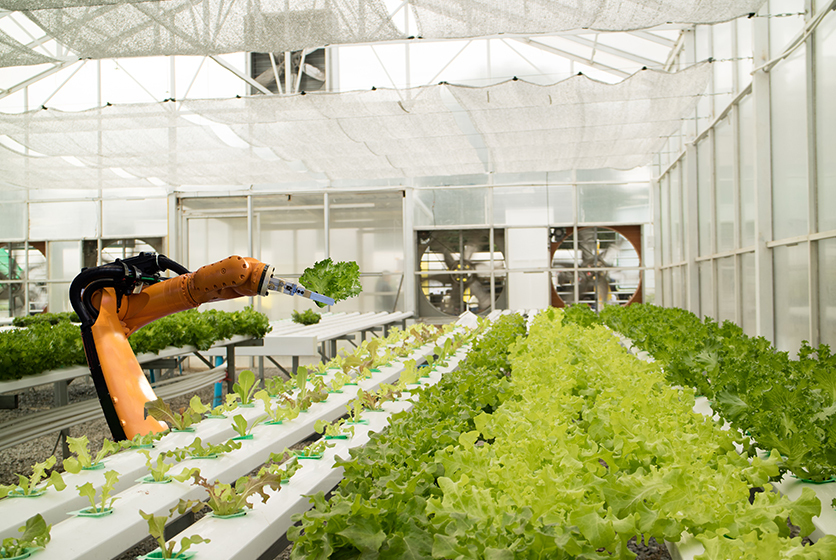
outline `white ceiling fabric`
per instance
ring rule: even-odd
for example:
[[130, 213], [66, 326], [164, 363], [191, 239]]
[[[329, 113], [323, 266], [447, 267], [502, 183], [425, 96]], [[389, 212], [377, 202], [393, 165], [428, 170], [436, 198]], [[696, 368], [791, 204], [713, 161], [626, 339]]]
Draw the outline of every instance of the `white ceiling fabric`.
[[52, 62], [56, 62], [55, 59], [34, 51], [23, 45], [10, 36], [0, 30], [0, 67], [4, 67], [30, 65]]
[[[80, 57], [93, 59], [161, 55], [212, 55], [236, 52], [278, 52], [336, 44], [382, 41], [403, 38], [403, 33], [392, 23], [382, 0], [153, 0], [115, 3], [109, 0], [22, 0], [0, 0], [0, 6], [12, 10], [21, 10], [47, 33]], [[668, 22], [692, 24], [724, 21], [756, 11], [764, 0], [589, 0], [567, 4], [550, 0], [409, 0], [419, 29], [410, 30], [413, 35], [428, 38], [474, 37], [505, 33], [525, 34], [553, 33], [584, 28], [613, 31], [647, 28]]]
[[536, 34], [579, 29], [590, 29], [604, 31], [627, 31], [648, 28], [667, 23], [693, 24], [722, 22], [754, 12], [763, 4], [764, 0], [605, 0], [562, 2], [551, 0], [409, 0], [417, 15], [423, 37], [471, 37], [506, 33], [523, 34]]
[[[175, 102], [107, 107], [75, 113], [48, 109], [13, 115], [0, 113], [0, 162], [6, 183], [27, 188], [103, 188], [134, 187], [152, 177], [173, 186], [275, 184], [321, 180], [375, 179], [484, 173], [488, 170], [472, 142], [473, 130], [463, 130], [456, 118], [468, 117], [490, 152], [489, 167], [495, 172], [546, 171], [585, 168], [630, 168], [647, 164], [668, 135], [673, 134], [705, 89], [712, 66], [706, 62], [675, 74], [645, 70], [614, 86], [578, 76], [547, 87], [515, 80], [481, 88], [439, 85], [403, 91], [389, 90]], [[45, 157], [30, 157], [17, 153], [23, 145]], [[122, 179], [117, 173], [136, 175]]]
[[452, 94], [467, 112], [489, 148], [492, 168], [496, 172], [516, 172], [529, 170], [533, 167], [550, 170], [604, 168], [628, 169], [648, 163], [650, 153], [656, 152], [666, 138], [679, 129], [682, 117], [692, 110], [707, 85], [711, 69], [707, 62], [674, 74], [651, 70], [644, 70], [617, 84], [605, 84], [579, 75], [553, 85], [543, 86], [522, 81], [509, 81], [486, 88], [473, 88], [462, 86], [448, 86]]

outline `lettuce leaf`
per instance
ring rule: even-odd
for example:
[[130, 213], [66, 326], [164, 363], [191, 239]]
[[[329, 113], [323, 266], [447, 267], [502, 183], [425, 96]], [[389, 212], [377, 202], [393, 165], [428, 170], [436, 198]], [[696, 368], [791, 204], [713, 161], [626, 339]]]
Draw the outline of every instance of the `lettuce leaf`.
[[[299, 283], [307, 289], [332, 298], [337, 302], [359, 295], [362, 291], [359, 279], [359, 265], [354, 261], [342, 262], [333, 262], [329, 257], [314, 264], [314, 266], [307, 268], [299, 279]], [[326, 307], [324, 303], [316, 302], [319, 307]]]

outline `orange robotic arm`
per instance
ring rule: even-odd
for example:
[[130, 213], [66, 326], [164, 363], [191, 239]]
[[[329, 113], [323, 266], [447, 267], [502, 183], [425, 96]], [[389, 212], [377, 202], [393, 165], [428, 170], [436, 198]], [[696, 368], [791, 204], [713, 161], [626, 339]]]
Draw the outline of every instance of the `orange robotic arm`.
[[[145, 417], [145, 403], [157, 398], [146, 378], [127, 339], [137, 329], [161, 317], [196, 307], [203, 303], [247, 296], [266, 295], [272, 277], [273, 267], [251, 258], [233, 256], [190, 273], [185, 268], [164, 256], [144, 253], [138, 256], [95, 268], [83, 270], [71, 284], [70, 300], [82, 323], [81, 330], [86, 356], [102, 407], [115, 440], [129, 439], [138, 434], [163, 431], [168, 427], [151, 417]], [[159, 274], [164, 270], [172, 270], [181, 275], [161, 281]]]

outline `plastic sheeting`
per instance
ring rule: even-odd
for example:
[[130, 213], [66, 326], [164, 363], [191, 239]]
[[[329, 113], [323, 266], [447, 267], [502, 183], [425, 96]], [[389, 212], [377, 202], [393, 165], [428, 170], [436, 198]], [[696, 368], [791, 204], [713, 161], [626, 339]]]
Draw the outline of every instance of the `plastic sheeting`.
[[[236, 52], [277, 52], [329, 45], [389, 40], [403, 38], [403, 34], [392, 22], [382, 0], [158, 0], [119, 2], [112, 0], [0, 0], [0, 7], [21, 10], [47, 33], [82, 58], [102, 58], [165, 55], [212, 55]], [[411, 34], [426, 38], [472, 37], [505, 33], [525, 34], [553, 33], [584, 28], [613, 31], [648, 28], [669, 22], [689, 24], [724, 21], [756, 11], [764, 0], [588, 0], [566, 4], [549, 0], [409, 0], [418, 27]]]
[[30, 65], [52, 62], [57, 62], [52, 58], [36, 52], [23, 45], [5, 33], [0, 30], [0, 67], [4, 67]]
[[[6, 183], [29, 188], [101, 188], [136, 187], [162, 181], [172, 186], [185, 185], [232, 186], [297, 182], [387, 179], [475, 174], [488, 172], [543, 171], [607, 167], [630, 168], [646, 164], [693, 107], [706, 86], [711, 70], [708, 62], [674, 74], [645, 70], [614, 86], [578, 76], [548, 87], [515, 80], [481, 88], [439, 85], [402, 91], [388, 90], [176, 102], [106, 107], [74, 113], [49, 109], [14, 115], [0, 114], [1, 165]], [[485, 163], [476, 147], [486, 145], [491, 156]], [[473, 141], [474, 127], [481, 137], [481, 143]], [[28, 157], [17, 152], [28, 149], [35, 153]]]
[[551, 0], [409, 0], [419, 20], [423, 37], [471, 37], [506, 33], [525, 34], [549, 33], [579, 29], [590, 29], [604, 31], [624, 31], [644, 29], [667, 23], [696, 24], [717, 23], [755, 12], [765, 0], [600, 0], [564, 3]]
[[73, 7], [58, 9], [26, 10], [25, 14], [49, 34], [82, 58], [106, 58], [163, 55], [213, 55], [236, 52], [279, 52], [338, 43], [351, 43], [399, 38], [400, 32], [390, 23], [386, 8], [380, 0], [159, 0], [145, 2], [123, 3], [111, 6]]
[[704, 63], [674, 74], [646, 69], [615, 85], [605, 84], [579, 75], [553, 85], [543, 86], [522, 81], [510, 81], [485, 88], [449, 86], [452, 93], [469, 115], [475, 127], [481, 134], [489, 150], [493, 172], [520, 172], [534, 169], [549, 170], [610, 168], [627, 169], [648, 163], [649, 155], [659, 149], [663, 139], [680, 128], [680, 119], [694, 108], [709, 79], [711, 65]]

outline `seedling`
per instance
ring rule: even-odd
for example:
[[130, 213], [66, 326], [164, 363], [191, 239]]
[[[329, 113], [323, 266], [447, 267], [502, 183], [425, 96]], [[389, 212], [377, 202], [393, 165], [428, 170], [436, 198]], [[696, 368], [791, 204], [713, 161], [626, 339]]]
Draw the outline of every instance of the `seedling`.
[[371, 410], [380, 410], [382, 402], [379, 396], [373, 392], [364, 391], [362, 389], [358, 391], [358, 400], [360, 400], [362, 404], [363, 408]]
[[[265, 380], [265, 389], [268, 394], [273, 397], [288, 393], [293, 389], [293, 384], [292, 380], [283, 380], [280, 376], [275, 376]], [[258, 398], [258, 393], [256, 393], [253, 398]]]
[[45, 491], [47, 487], [52, 486], [58, 491], [62, 491], [66, 486], [61, 474], [57, 471], [52, 471], [43, 486], [39, 487], [37, 486], [46, 476], [46, 471], [54, 466], [56, 462], [55, 456], [51, 456], [46, 461], [32, 465], [33, 473], [28, 477], [17, 473], [20, 482], [16, 485], [0, 485], [0, 498], [5, 497], [7, 495], [32, 497], [41, 495]]
[[93, 459], [88, 450], [89, 441], [86, 435], [76, 438], [68, 437], [67, 442], [69, 450], [76, 455], [63, 460], [63, 465], [66, 471], [75, 474], [84, 469], [88, 470], [92, 469], [101, 468], [101, 463], [104, 458], [120, 450], [120, 445], [109, 440], [104, 440], [102, 448]]
[[347, 374], [340, 370], [334, 376], [330, 384], [331, 390], [334, 391], [340, 391], [344, 387], [346, 383], [351, 382], [351, 377]]
[[198, 414], [206, 414], [211, 412], [211, 406], [203, 403], [198, 395], [194, 395], [190, 400], [189, 405], [189, 409]]
[[120, 447], [124, 449], [128, 449], [147, 448], [152, 447], [154, 442], [160, 439], [163, 435], [163, 433], [155, 433], [151, 432], [144, 435], [138, 434], [131, 439], [119, 442]]
[[356, 424], [365, 423], [361, 418], [362, 412], [364, 407], [360, 398], [356, 399], [346, 406], [348, 410], [349, 414], [349, 424]]
[[224, 417], [228, 413], [238, 408], [238, 397], [234, 393], [226, 395], [224, 403], [214, 408], [210, 411], [209, 417], [213, 417], [217, 418]]
[[342, 418], [333, 423], [328, 422], [320, 419], [315, 422], [314, 428], [317, 433], [323, 434], [326, 439], [348, 439], [354, 435], [354, 425], [349, 426], [345, 425], [346, 419]]
[[294, 452], [297, 457], [301, 459], [321, 458], [326, 449], [335, 446], [324, 439], [320, 439], [301, 450]]
[[212, 542], [208, 539], [204, 539], [197, 535], [189, 537], [185, 537], [180, 540], [180, 548], [175, 554], [174, 550], [176, 545], [176, 540], [166, 541], [164, 535], [165, 526], [168, 519], [166, 516], [156, 516], [152, 514], [147, 514], [143, 510], [139, 510], [140, 515], [148, 522], [149, 530], [149, 534], [158, 542], [162, 557], [166, 559], [182, 557], [187, 550], [193, 545], [201, 543], [207, 543]]
[[296, 397], [296, 405], [302, 410], [307, 410], [310, 406], [312, 402], [309, 396], [309, 391], [307, 386], [308, 370], [304, 367], [299, 367], [295, 375], [292, 376], [294, 382], [299, 391]]
[[258, 387], [255, 377], [255, 374], [250, 370], [243, 370], [238, 377], [238, 382], [233, 385], [233, 391], [243, 406], [250, 406], [253, 402], [253, 396]]
[[87, 497], [91, 504], [91, 507], [81, 511], [84, 513], [103, 513], [111, 509], [113, 502], [120, 498], [116, 497], [110, 498], [110, 495], [118, 481], [119, 474], [116, 471], [112, 470], [105, 473], [105, 482], [101, 487], [101, 496], [98, 505], [96, 499], [97, 494], [95, 487], [89, 482], [80, 486], [76, 486], [80, 496]]
[[418, 373], [415, 360], [410, 359], [404, 362], [404, 369], [399, 378], [398, 386], [404, 387], [410, 384], [418, 383]]
[[174, 457], [177, 462], [181, 461], [187, 458], [206, 458], [215, 457], [241, 447], [241, 443], [236, 441], [230, 440], [225, 443], [203, 445], [201, 439], [198, 437], [190, 444], [184, 447], [175, 449], [167, 452], [166, 455], [170, 457]]
[[181, 409], [180, 413], [174, 412], [167, 403], [160, 398], [156, 400], [145, 403], [146, 413], [159, 421], [166, 422], [171, 430], [180, 431], [191, 431], [191, 425], [201, 420], [200, 414], [194, 411], [190, 408]]
[[379, 400], [379, 404], [389, 401], [395, 402], [400, 398], [402, 394], [402, 390], [399, 388], [390, 384], [384, 384], [381, 384], [377, 394]]
[[281, 454], [271, 453], [267, 467], [263, 468], [271, 472], [280, 476], [281, 480], [289, 480], [302, 466], [293, 452], [286, 448]]
[[258, 493], [264, 504], [270, 496], [266, 492], [265, 486], [276, 490], [280, 489], [280, 476], [263, 469], [254, 477], [243, 476], [232, 485], [218, 482], [210, 483], [196, 470], [192, 473], [193, 483], [203, 487], [207, 491], [209, 498], [207, 502], [195, 500], [180, 500], [176, 510], [181, 514], [189, 510], [195, 513], [208, 506], [216, 516], [227, 516], [235, 514], [246, 508], [252, 508], [252, 504], [248, 501], [251, 496]]
[[361, 363], [361, 359], [353, 354], [348, 356], [344, 357], [340, 366], [343, 372], [347, 374], [350, 370], [360, 365]]
[[254, 397], [263, 402], [268, 422], [279, 424], [286, 419], [290, 420], [298, 416], [299, 410], [292, 405], [282, 407], [281, 403], [274, 403], [266, 390], [261, 390], [256, 393]]
[[245, 439], [243, 438], [250, 439], [252, 438], [251, 430], [257, 425], [267, 418], [267, 415], [263, 415], [255, 419], [250, 423], [248, 423], [244, 416], [239, 414], [234, 416], [232, 427], [234, 431], [238, 434], [238, 438]]
[[173, 463], [165, 463], [166, 453], [157, 454], [156, 461], [152, 461], [150, 452], [146, 450], [140, 450], [138, 451], [146, 456], [146, 465], [148, 468], [154, 482], [161, 482], [171, 479], [166, 473], [173, 467]]
[[41, 514], [37, 514], [27, 520], [25, 526], [19, 528], [18, 532], [24, 533], [18, 538], [10, 537], [2, 540], [2, 546], [0, 549], [0, 558], [12, 558], [24, 555], [27, 549], [38, 547], [45, 547], [50, 540], [50, 533], [51, 525], [47, 525]]

